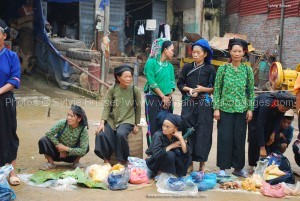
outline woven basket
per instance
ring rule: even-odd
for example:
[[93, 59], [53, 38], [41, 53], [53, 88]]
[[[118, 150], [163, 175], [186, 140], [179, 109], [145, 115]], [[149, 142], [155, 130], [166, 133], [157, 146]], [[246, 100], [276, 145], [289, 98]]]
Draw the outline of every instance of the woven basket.
[[[128, 135], [128, 139], [129, 149], [130, 150], [129, 155], [133, 157], [143, 158], [143, 134], [142, 127], [139, 127], [139, 131], [137, 134], [133, 134], [131, 131]], [[116, 158], [115, 153], [113, 153], [111, 157], [110, 161], [112, 165], [117, 164], [118, 162]]]

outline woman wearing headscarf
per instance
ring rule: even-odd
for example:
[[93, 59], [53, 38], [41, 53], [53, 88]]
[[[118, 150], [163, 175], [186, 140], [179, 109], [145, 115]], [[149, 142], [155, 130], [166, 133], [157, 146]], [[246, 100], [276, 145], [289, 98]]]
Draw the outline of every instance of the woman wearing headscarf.
[[73, 168], [79, 167], [83, 167], [83, 165], [79, 163], [80, 158], [87, 154], [89, 150], [89, 146], [88, 125], [87, 117], [85, 111], [81, 107], [76, 105], [72, 105], [67, 114], [67, 119], [63, 119], [57, 122], [45, 135], [47, 135], [40, 139], [38, 143], [39, 149], [39, 153], [44, 155], [48, 162], [44, 164], [39, 168], [42, 170], [46, 170], [51, 169], [56, 167], [53, 161], [63, 161], [69, 163], [73, 163]]
[[133, 75], [133, 67], [126, 65], [122, 65], [114, 69], [114, 75], [116, 83], [108, 89], [105, 101], [104, 108], [99, 126], [96, 132], [95, 147], [94, 151], [97, 156], [104, 160], [104, 163], [110, 163], [110, 159], [113, 152], [114, 152], [119, 163], [126, 164], [128, 160], [129, 152], [129, 147], [127, 137], [132, 130], [133, 134], [138, 133], [139, 129], [137, 125], [140, 121], [141, 115], [141, 95], [139, 90], [136, 86], [132, 85]]
[[[278, 145], [281, 146], [280, 139], [280, 134], [282, 121], [286, 112], [291, 109], [295, 106], [296, 98], [295, 96], [288, 92], [282, 91], [278, 91], [280, 92], [261, 94], [255, 98], [255, 107], [253, 112], [253, 116], [252, 120], [248, 123], [248, 155], [249, 171], [253, 171], [254, 167], [257, 163], [260, 157], [267, 157], [271, 153], [280, 151]], [[290, 119], [291, 124], [292, 119]]]
[[242, 62], [243, 57], [247, 56], [248, 48], [247, 42], [241, 39], [230, 39], [229, 42], [228, 49], [231, 56], [229, 63], [219, 67], [216, 77], [214, 89], [214, 116], [218, 123], [217, 125], [218, 129], [217, 154], [217, 165], [220, 169], [219, 175], [223, 176], [226, 175], [225, 169], [234, 168], [233, 174], [238, 176], [247, 177], [247, 172], [243, 169], [245, 164], [245, 152], [246, 130], [247, 124], [252, 118], [252, 112], [254, 108], [254, 78], [252, 68]]
[[147, 141], [148, 147], [152, 140], [153, 136], [157, 131], [161, 129], [157, 124], [157, 117], [160, 111], [167, 113], [173, 113], [172, 102], [172, 94], [174, 91], [176, 86], [175, 83], [175, 79], [174, 70], [173, 66], [168, 60], [172, 59], [173, 55], [174, 47], [171, 41], [163, 38], [159, 38], [154, 41], [151, 48], [151, 52], [149, 57], [145, 65], [144, 71], [147, 81], [144, 87], [145, 97], [145, 113], [148, 125], [147, 137]]
[[192, 45], [193, 51], [192, 53], [194, 61], [193, 63], [186, 64], [181, 71], [177, 84], [178, 88], [182, 94], [182, 110], [181, 115], [185, 127], [188, 128], [192, 127], [195, 128], [195, 132], [189, 140], [189, 144], [192, 150], [192, 155], [193, 161], [200, 162], [200, 171], [205, 171], [205, 163], [208, 158], [212, 143], [213, 119], [213, 113], [211, 97], [210, 97], [213, 92], [214, 82], [216, 74], [215, 69], [211, 65], [211, 61], [213, 54], [213, 52], [208, 43], [205, 39], [200, 39]]
[[180, 177], [186, 175], [188, 167], [191, 161], [190, 149], [183, 138], [181, 131], [182, 125], [182, 120], [180, 116], [175, 114], [167, 114], [162, 127], [162, 131], [159, 131], [154, 135], [153, 140], [148, 150], [150, 157], [146, 159], [146, 163], [148, 167], [155, 175], [162, 172], [169, 173]]
[[[16, 161], [18, 148], [19, 144], [19, 140], [16, 131], [17, 127], [16, 110], [16, 103], [12, 89], [18, 89], [20, 86], [20, 63], [17, 54], [5, 48], [4, 44], [4, 40], [9, 38], [10, 30], [4, 22], [0, 19], [0, 112], [0, 123], [1, 127], [0, 136], [0, 167], [6, 164], [12, 164], [15, 169], [16, 167]], [[9, 181], [11, 185], [20, 185], [20, 180], [17, 176], [15, 170], [13, 170], [9, 173]]]

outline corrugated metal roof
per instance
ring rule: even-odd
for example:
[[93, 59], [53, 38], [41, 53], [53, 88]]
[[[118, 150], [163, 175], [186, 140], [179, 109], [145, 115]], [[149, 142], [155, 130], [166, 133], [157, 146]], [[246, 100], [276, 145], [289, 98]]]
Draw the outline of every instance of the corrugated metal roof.
[[227, 0], [226, 3], [226, 8], [225, 10], [227, 15], [235, 13], [238, 13], [240, 9], [240, 1], [242, 0]]
[[239, 15], [242, 16], [254, 15], [266, 13], [268, 12], [268, 8], [269, 0], [258, 0], [260, 1], [254, 0], [241, 0], [240, 4], [240, 8]]
[[[285, 18], [290, 17], [295, 17], [300, 16], [300, 0], [285, 0], [285, 9], [284, 16]], [[282, 17], [281, 16], [281, 0], [270, 0], [269, 9], [268, 19], [273, 19]]]

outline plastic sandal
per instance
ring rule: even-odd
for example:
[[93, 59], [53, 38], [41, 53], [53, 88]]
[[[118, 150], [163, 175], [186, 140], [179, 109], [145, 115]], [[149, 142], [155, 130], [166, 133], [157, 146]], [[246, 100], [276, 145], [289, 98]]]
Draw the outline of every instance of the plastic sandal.
[[249, 177], [249, 174], [247, 173], [248, 172], [243, 169], [239, 171], [234, 170], [232, 173], [233, 175], [242, 177], [246, 178]]

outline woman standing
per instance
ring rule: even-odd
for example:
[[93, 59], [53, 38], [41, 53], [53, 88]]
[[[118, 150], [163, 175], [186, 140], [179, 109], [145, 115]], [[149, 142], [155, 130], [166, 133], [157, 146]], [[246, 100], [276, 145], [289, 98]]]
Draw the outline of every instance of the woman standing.
[[96, 133], [95, 145], [95, 149], [94, 151], [96, 155], [103, 159], [105, 163], [110, 163], [110, 159], [113, 152], [114, 152], [118, 161], [123, 164], [126, 164], [129, 154], [129, 147], [127, 139], [128, 134], [132, 131], [134, 134], [138, 133], [138, 129], [139, 129], [137, 125], [140, 121], [141, 115], [141, 96], [140, 92], [138, 88], [132, 85], [133, 73], [133, 68], [127, 65], [122, 65], [114, 69], [114, 75], [116, 80], [116, 84], [108, 89], [105, 102], [104, 108], [101, 119], [100, 124]]
[[51, 169], [56, 167], [53, 161], [63, 161], [68, 163], [72, 163], [74, 168], [80, 167], [84, 167], [78, 162], [89, 150], [89, 137], [87, 129], [88, 125], [86, 113], [81, 107], [76, 105], [72, 105], [67, 115], [67, 119], [63, 119], [58, 122], [47, 132], [45, 136], [40, 139], [38, 144], [39, 146], [39, 153], [44, 154], [47, 162], [39, 168], [42, 170], [46, 170]]
[[16, 131], [17, 127], [16, 110], [16, 103], [12, 89], [20, 87], [20, 63], [17, 54], [9, 50], [4, 47], [4, 40], [9, 38], [10, 29], [7, 26], [1, 19], [0, 22], [0, 112], [0, 124], [1, 128], [0, 135], [0, 167], [6, 164], [12, 164], [14, 168], [9, 175], [9, 181], [11, 185], [20, 185], [20, 180], [17, 176], [15, 171], [17, 154], [19, 144], [19, 140]]
[[220, 169], [219, 175], [226, 175], [225, 169], [234, 168], [233, 174], [240, 176], [247, 177], [247, 172], [243, 169], [245, 164], [245, 150], [246, 130], [247, 124], [252, 118], [252, 112], [254, 108], [254, 78], [252, 69], [241, 61], [246, 54], [247, 57], [248, 47], [247, 42], [241, 39], [230, 39], [228, 47], [231, 58], [229, 63], [219, 67], [217, 72], [214, 90], [214, 116], [218, 123], [217, 125], [218, 129], [217, 156], [217, 165]]
[[200, 39], [192, 45], [193, 51], [192, 53], [194, 62], [184, 66], [179, 77], [177, 85], [182, 94], [182, 109], [181, 116], [183, 120], [183, 124], [186, 128], [195, 127], [195, 134], [190, 138], [189, 143], [192, 150], [192, 157], [193, 161], [200, 162], [200, 171], [205, 171], [205, 163], [208, 158], [212, 143], [213, 119], [213, 113], [212, 104], [210, 96], [213, 92], [214, 81], [216, 75], [215, 70], [211, 65], [211, 61], [213, 54], [213, 52], [208, 43], [205, 39]]
[[173, 55], [174, 47], [171, 41], [167, 40], [163, 38], [159, 38], [154, 41], [152, 45], [151, 52], [149, 58], [146, 63], [144, 71], [147, 81], [144, 87], [144, 91], [146, 95], [145, 100], [145, 112], [148, 125], [147, 140], [148, 147], [149, 146], [156, 131], [160, 130], [162, 128], [157, 125], [157, 119], [159, 112], [163, 110], [167, 113], [173, 113], [172, 102], [172, 94], [175, 89], [175, 78], [173, 65], [170, 62], [166, 61], [172, 59]]

